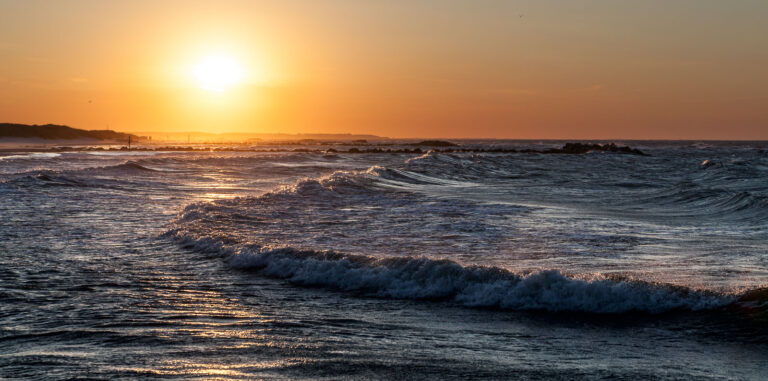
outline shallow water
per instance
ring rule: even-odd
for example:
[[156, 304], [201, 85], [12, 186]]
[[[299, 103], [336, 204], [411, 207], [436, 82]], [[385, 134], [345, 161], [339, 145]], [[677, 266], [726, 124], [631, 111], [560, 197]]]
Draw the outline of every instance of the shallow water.
[[[768, 377], [768, 158], [763, 143], [632, 142], [652, 156], [592, 153], [583, 155], [463, 153], [392, 154], [337, 154], [280, 152], [80, 152], [0, 154], [0, 377], [73, 377], [370, 378], [714, 378], [763, 379]], [[464, 142], [464, 145], [530, 147], [532, 142]]]

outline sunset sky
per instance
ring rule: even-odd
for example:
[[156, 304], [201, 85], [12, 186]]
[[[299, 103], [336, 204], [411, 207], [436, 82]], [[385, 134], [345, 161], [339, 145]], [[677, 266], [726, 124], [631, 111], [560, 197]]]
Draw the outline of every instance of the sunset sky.
[[392, 137], [416, 137], [734, 139], [768, 139], [768, 1], [668, 1], [340, 1], [65, 1], [0, 0], [0, 122], [65, 124], [80, 128], [137, 132], [366, 133]]

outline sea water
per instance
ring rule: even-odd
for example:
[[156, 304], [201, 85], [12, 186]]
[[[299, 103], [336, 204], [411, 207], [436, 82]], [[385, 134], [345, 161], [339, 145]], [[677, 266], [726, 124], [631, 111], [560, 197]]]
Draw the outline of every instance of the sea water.
[[768, 144], [759, 142], [629, 142], [650, 156], [594, 152], [580, 155], [478, 152], [492, 147], [550, 149], [560, 142], [457, 141], [475, 152], [347, 153], [345, 147], [282, 147], [274, 152], [77, 151], [0, 153], [0, 376], [7, 378], [259, 378], [274, 379], [577, 378], [766, 379], [768, 368]]

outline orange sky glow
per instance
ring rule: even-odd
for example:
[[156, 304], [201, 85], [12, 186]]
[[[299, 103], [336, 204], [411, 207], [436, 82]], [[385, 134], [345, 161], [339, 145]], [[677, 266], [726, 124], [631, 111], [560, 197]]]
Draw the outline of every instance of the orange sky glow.
[[0, 3], [0, 122], [64, 124], [79, 128], [148, 133], [199, 131], [214, 133], [361, 133], [392, 137], [586, 139], [768, 139], [768, 2], [747, 0], [732, 2], [704, 0], [655, 1], [375, 1], [74, 1], [6, 0]]

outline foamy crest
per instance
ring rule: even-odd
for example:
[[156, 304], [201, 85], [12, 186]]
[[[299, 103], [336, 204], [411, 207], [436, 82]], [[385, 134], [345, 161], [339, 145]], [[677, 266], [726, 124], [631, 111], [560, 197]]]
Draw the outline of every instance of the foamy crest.
[[588, 280], [569, 277], [556, 270], [549, 270], [520, 274], [496, 267], [464, 266], [453, 261], [413, 257], [394, 257], [378, 258], [360, 255], [349, 255], [325, 251], [301, 250], [289, 247], [274, 248], [242, 245], [230, 245], [211, 237], [197, 239], [187, 236], [178, 230], [173, 230], [168, 234], [186, 246], [200, 251], [219, 254], [234, 268], [255, 270], [264, 275], [288, 280], [292, 283], [305, 286], [320, 286], [347, 291], [357, 291], [384, 298], [442, 300], [452, 301], [470, 307], [487, 307], [516, 310], [573, 311], [595, 313], [621, 313], [635, 311], [657, 313], [674, 310], [704, 310], [718, 308], [733, 302], [737, 297], [638, 281], [616, 280], [598, 276]]
[[48, 159], [55, 158], [61, 156], [61, 154], [57, 153], [41, 152], [43, 153], [32, 153], [20, 155], [16, 155], [0, 156], [0, 161], [7, 160], [12, 160], [35, 159]]

